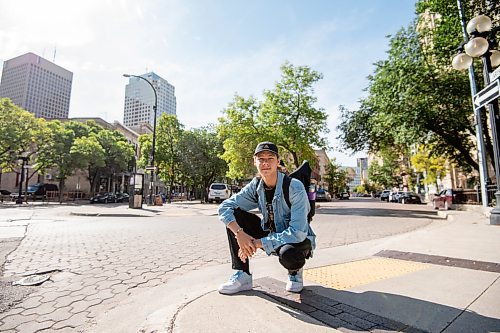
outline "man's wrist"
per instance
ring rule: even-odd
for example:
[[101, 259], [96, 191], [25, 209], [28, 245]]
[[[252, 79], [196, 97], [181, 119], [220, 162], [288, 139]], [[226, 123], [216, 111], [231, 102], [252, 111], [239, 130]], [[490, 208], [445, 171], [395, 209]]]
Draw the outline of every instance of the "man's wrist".
[[239, 232], [241, 232], [245, 230], [241, 227], [239, 227], [234, 233], [234, 234], [237, 238]]

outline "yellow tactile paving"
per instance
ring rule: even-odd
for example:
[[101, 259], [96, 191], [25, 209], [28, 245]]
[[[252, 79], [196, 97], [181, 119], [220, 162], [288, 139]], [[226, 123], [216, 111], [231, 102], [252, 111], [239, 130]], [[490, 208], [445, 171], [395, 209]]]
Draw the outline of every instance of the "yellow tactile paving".
[[343, 290], [381, 280], [387, 279], [422, 270], [431, 266], [429, 264], [386, 258], [371, 258], [368, 259], [333, 265], [309, 269], [304, 270], [304, 278], [308, 280], [316, 282], [324, 286], [330, 287], [339, 290]]

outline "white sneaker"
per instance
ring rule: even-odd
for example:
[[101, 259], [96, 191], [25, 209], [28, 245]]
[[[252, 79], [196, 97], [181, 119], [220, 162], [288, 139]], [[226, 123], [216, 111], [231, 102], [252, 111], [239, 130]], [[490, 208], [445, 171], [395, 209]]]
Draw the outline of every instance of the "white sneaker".
[[298, 293], [302, 291], [303, 287], [303, 268], [302, 268], [295, 274], [297, 275], [288, 275], [288, 281], [286, 285], [286, 291], [291, 292]]
[[242, 291], [251, 290], [253, 286], [252, 285], [252, 276], [241, 270], [237, 270], [230, 278], [229, 281], [221, 285], [218, 289], [219, 293], [228, 295], [237, 293]]

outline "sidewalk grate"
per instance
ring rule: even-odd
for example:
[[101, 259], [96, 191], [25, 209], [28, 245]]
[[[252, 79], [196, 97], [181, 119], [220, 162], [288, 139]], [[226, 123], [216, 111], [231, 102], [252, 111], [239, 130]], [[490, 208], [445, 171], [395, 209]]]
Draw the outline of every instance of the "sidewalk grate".
[[386, 318], [337, 301], [328, 297], [323, 296], [306, 287], [300, 294], [290, 293], [285, 291], [285, 283], [268, 277], [259, 279], [254, 281], [254, 290], [261, 292], [276, 301], [280, 303], [300, 311], [330, 327], [343, 332], [404, 332], [421, 333], [425, 332], [403, 323]]
[[455, 267], [499, 273], [500, 273], [500, 263], [487, 262], [441, 256], [421, 254], [421, 253], [404, 252], [391, 250], [386, 250], [375, 254], [375, 256], [402, 260], [416, 262]]
[[306, 279], [337, 290], [343, 290], [355, 287], [361, 285], [365, 285], [373, 282], [392, 278], [425, 269], [431, 266], [426, 264], [401, 260], [386, 258], [371, 258], [362, 260], [339, 264], [326, 266], [304, 270], [304, 276]]

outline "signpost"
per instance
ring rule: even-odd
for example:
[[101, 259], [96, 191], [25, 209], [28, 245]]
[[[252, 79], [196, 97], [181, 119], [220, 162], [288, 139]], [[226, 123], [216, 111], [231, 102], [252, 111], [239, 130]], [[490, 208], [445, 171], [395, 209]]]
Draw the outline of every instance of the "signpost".
[[489, 103], [500, 96], [500, 79], [497, 79], [480, 91], [473, 97], [474, 105], [475, 108], [478, 109]]

